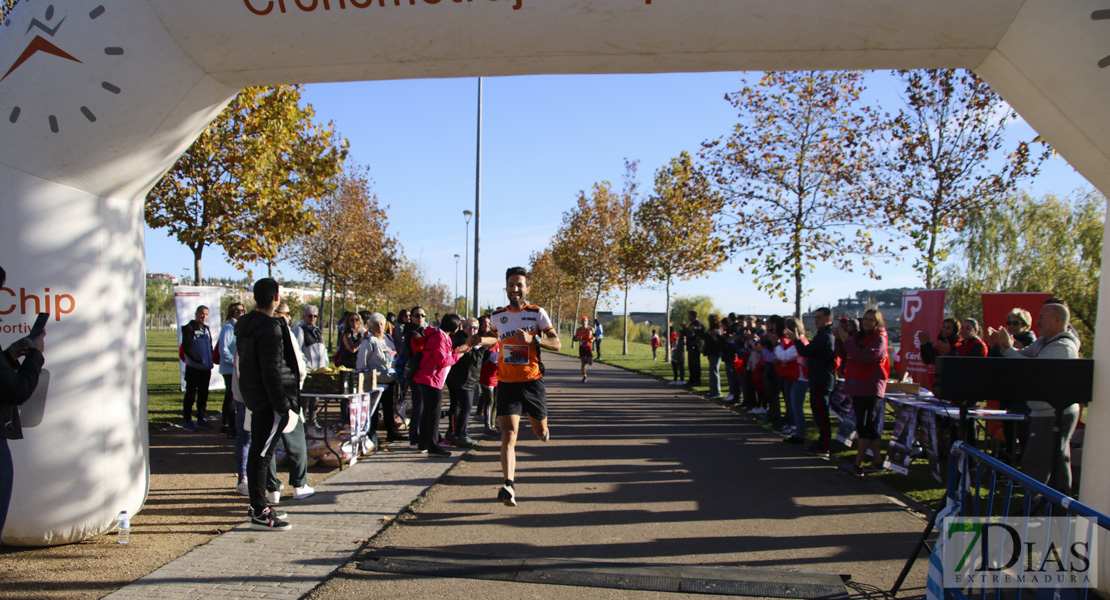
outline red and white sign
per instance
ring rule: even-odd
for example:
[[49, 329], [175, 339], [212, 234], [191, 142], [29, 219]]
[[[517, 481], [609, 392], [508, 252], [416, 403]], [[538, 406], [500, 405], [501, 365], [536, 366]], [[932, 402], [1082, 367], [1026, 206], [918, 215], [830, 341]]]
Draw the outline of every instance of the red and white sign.
[[1054, 294], [1043, 292], [997, 292], [982, 294], [983, 317], [982, 328], [985, 332], [989, 326], [997, 330], [1005, 326], [1006, 316], [1015, 308], [1021, 308], [1030, 312], [1032, 319], [1031, 325], [1035, 335], [1038, 316], [1045, 300], [1051, 298]]
[[900, 363], [905, 372], [910, 374], [913, 381], [930, 390], [933, 386], [933, 371], [930, 365], [925, 365], [921, 359], [920, 340], [933, 341], [940, 331], [943, 320], [946, 295], [946, 290], [908, 290], [904, 292], [901, 336]]

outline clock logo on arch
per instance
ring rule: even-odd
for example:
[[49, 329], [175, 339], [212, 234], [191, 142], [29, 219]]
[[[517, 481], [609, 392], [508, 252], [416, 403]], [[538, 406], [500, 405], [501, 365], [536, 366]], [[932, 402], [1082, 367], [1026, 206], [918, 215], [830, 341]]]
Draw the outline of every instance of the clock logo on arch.
[[[72, 10], [72, 3], [58, 4], [64, 8], [59, 11], [54, 4], [48, 4], [38, 13], [41, 4], [26, 2], [13, 10], [18, 14], [21, 9], [36, 11], [25, 27], [9, 17], [4, 22], [5, 36], [23, 35], [22, 51], [11, 60], [0, 56], [0, 89], [22, 77], [35, 79], [68, 77], [63, 66], [93, 69], [97, 57], [87, 49], [76, 50], [68, 46], [82, 47], [82, 40], [75, 40], [73, 33], [102, 17], [108, 12], [104, 5], [98, 3], [86, 13], [81, 9]], [[92, 95], [77, 89], [62, 95], [69, 102], [74, 99], [68, 106], [41, 108], [41, 98], [29, 98], [13, 102], [6, 118], [11, 125], [29, 121], [33, 123], [39, 121], [53, 133], [58, 133], [69, 124], [82, 121], [97, 122], [96, 108], [113, 99], [122, 92], [121, 88], [107, 80], [101, 80]], [[117, 46], [98, 46], [106, 57], [119, 57], [124, 55], [124, 48]]]

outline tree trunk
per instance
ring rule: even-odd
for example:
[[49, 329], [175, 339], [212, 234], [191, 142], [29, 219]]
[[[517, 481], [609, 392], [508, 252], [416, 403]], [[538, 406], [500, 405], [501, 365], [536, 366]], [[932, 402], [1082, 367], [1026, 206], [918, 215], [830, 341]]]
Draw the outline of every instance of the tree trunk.
[[670, 308], [670, 296], [671, 276], [666, 276], [665, 291], [666, 297], [665, 304], [666, 336], [663, 342], [666, 348], [665, 357], [667, 363], [671, 363], [671, 348], [670, 343], [671, 331]]
[[[318, 312], [319, 317], [316, 325], [320, 328], [323, 319], [325, 304], [327, 297], [329, 273], [329, 269], [325, 267], [319, 303]], [[329, 352], [331, 348], [331, 342], [332, 340], [329, 332], [328, 343]]]
[[622, 349], [622, 355], [628, 355], [628, 331], [629, 327], [628, 304], [629, 283], [626, 281], [624, 289], [624, 315], [623, 319], [624, 323], [624, 331]]
[[560, 292], [556, 304], [556, 331], [559, 332], [560, 330], [562, 319], [561, 310], [563, 299], [561, 291]]
[[205, 246], [200, 245], [192, 249], [194, 256], [194, 285], [201, 286], [201, 257]]
[[794, 316], [801, 319], [802, 309], [802, 285], [803, 277], [800, 268], [795, 272], [795, 307]]

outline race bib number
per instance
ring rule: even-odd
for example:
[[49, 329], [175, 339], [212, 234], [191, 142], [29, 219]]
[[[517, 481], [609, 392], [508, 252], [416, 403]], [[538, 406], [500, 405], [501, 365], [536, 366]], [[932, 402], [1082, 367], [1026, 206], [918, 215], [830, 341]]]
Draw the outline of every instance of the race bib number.
[[507, 345], [503, 343], [501, 350], [503, 357], [503, 363], [515, 365], [525, 365], [529, 363], [529, 345]]

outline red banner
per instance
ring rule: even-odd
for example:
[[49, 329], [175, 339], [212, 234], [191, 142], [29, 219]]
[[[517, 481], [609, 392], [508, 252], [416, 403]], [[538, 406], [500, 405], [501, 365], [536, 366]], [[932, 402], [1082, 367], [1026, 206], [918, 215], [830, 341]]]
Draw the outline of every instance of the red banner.
[[[1015, 308], [1021, 308], [1030, 312], [1032, 319], [1031, 327], [1036, 335], [1036, 326], [1038, 317], [1044, 301], [1052, 297], [1052, 293], [1036, 292], [997, 292], [997, 293], [982, 293], [983, 317], [982, 328], [985, 333], [988, 327], [992, 327], [997, 330], [1005, 326], [1006, 316]], [[986, 337], [984, 332], [981, 337]]]
[[943, 322], [946, 294], [946, 290], [908, 290], [904, 292], [901, 325], [900, 367], [912, 377], [913, 381], [930, 390], [933, 386], [933, 368], [922, 363], [919, 338], [923, 341], [934, 341], [939, 333]]

